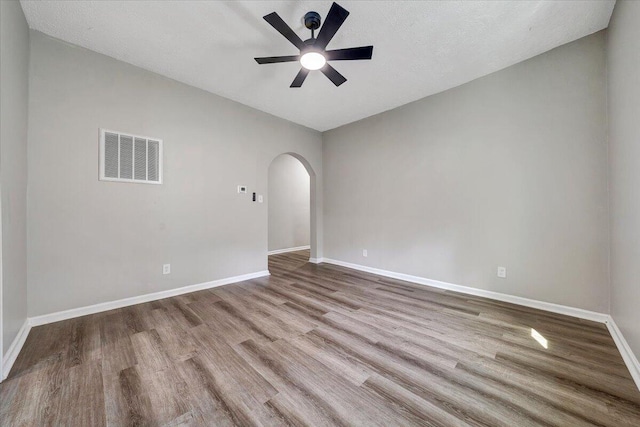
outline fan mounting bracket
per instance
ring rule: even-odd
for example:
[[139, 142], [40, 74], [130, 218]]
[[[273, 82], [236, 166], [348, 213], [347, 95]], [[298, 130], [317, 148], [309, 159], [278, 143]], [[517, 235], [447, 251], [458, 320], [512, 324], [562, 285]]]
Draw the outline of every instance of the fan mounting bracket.
[[305, 27], [312, 31], [316, 30], [320, 28], [321, 22], [321, 18], [320, 16], [317, 12], [313, 11], [309, 11], [311, 12], [307, 12], [304, 16], [304, 23]]

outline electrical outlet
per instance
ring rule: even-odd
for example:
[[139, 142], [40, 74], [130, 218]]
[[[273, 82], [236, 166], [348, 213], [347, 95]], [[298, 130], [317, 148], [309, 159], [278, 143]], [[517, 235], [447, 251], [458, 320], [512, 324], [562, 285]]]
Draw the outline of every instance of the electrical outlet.
[[506, 267], [498, 267], [497, 272], [497, 276], [500, 278], [506, 278], [507, 272]]
[[368, 257], [368, 253], [367, 249], [363, 249], [362, 253], [363, 257]]
[[263, 203], [263, 195], [258, 195], [258, 203]]
[[163, 275], [171, 274], [170, 273], [170, 264], [164, 264], [163, 267]]

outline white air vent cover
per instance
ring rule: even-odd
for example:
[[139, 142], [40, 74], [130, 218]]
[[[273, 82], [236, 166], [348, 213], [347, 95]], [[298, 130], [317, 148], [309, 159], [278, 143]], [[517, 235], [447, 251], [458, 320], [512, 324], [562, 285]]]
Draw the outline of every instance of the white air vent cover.
[[163, 144], [161, 139], [125, 134], [120, 132], [100, 129], [100, 180], [109, 181], [162, 184], [162, 172]]

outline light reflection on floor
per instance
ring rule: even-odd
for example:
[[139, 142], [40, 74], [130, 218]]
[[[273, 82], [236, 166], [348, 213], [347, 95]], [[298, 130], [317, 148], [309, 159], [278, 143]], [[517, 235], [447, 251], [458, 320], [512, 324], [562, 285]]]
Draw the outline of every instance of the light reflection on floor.
[[548, 349], [548, 341], [538, 332], [534, 329], [532, 327], [531, 332], [531, 336], [541, 345], [546, 349]]

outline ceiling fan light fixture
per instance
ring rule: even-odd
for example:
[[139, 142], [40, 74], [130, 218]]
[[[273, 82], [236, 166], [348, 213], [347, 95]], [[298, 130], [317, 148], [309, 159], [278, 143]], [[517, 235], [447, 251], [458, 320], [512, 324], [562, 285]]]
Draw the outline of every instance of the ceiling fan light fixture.
[[318, 70], [325, 66], [326, 62], [326, 59], [321, 53], [312, 51], [306, 53], [301, 56], [300, 61], [301, 65], [308, 70]]
[[[291, 84], [290, 88], [300, 88], [310, 72], [316, 70], [320, 70], [337, 88], [348, 80], [327, 62], [330, 61], [368, 60], [372, 59], [373, 46], [364, 46], [332, 50], [327, 50], [327, 46], [350, 13], [335, 2], [331, 6], [322, 27], [320, 16], [317, 12], [308, 12], [304, 17], [304, 22], [307, 29], [311, 30], [311, 38], [303, 41], [292, 28], [288, 26], [276, 12], [263, 16], [264, 20], [283, 36], [300, 51], [300, 55], [295, 55], [264, 57], [257, 57], [253, 59], [259, 64], [273, 64], [299, 61], [302, 67]], [[316, 38], [314, 31], [320, 29]]]

